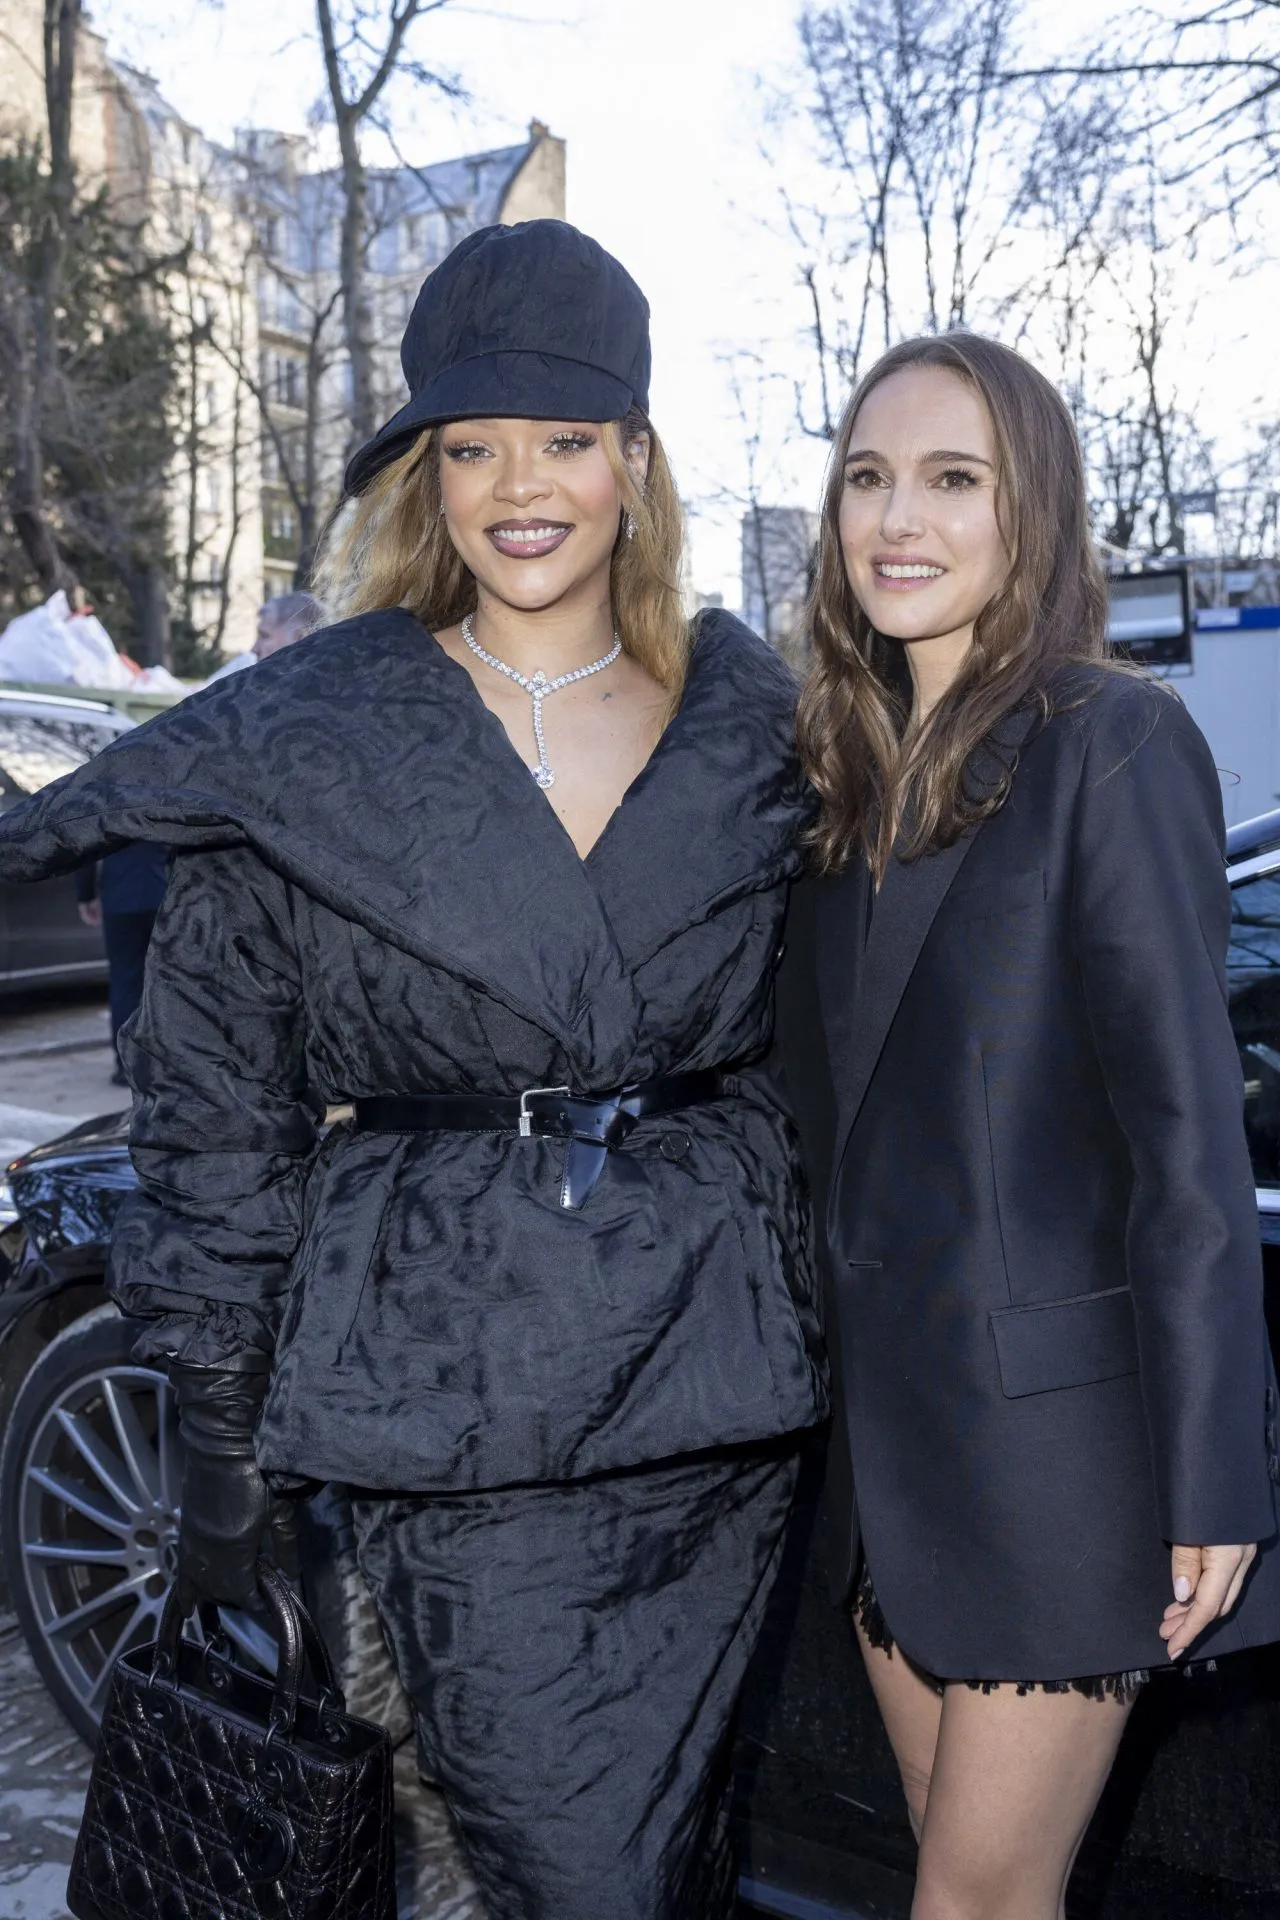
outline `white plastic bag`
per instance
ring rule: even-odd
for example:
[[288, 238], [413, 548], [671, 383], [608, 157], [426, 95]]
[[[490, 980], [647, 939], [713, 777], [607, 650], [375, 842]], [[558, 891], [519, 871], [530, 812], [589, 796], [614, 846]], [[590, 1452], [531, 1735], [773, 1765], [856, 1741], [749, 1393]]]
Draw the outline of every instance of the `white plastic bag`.
[[59, 590], [44, 604], [14, 618], [0, 635], [0, 680], [69, 685], [102, 689], [127, 688], [135, 683], [135, 671], [120, 657], [101, 623], [91, 614], [72, 614], [65, 593]]

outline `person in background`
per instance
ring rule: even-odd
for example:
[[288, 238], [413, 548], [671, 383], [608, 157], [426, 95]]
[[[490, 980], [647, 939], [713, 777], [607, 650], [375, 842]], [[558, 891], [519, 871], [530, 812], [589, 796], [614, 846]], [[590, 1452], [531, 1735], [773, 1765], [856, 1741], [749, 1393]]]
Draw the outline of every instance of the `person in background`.
[[324, 623], [325, 615], [322, 605], [313, 595], [305, 591], [293, 591], [266, 599], [259, 611], [257, 636], [252, 649], [235, 655], [209, 678], [217, 680], [251, 666], [312, 633]]
[[307, 636], [324, 624], [325, 616], [321, 603], [307, 591], [294, 591], [269, 598], [260, 609], [257, 638], [251, 654], [260, 660]]
[[119, 1030], [140, 1004], [147, 950], [166, 888], [168, 852], [164, 845], [138, 842], [127, 845], [76, 872], [76, 888], [80, 917], [85, 923], [102, 929], [109, 967], [109, 1004], [112, 1046], [117, 1049], [116, 1062], [111, 1078], [114, 1085], [126, 1085], [118, 1054]]

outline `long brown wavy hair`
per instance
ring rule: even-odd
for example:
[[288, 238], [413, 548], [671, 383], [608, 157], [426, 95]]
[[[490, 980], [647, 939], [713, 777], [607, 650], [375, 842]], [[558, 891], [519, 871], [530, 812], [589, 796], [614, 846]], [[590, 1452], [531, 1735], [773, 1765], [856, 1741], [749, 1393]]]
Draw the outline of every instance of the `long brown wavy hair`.
[[[439, 431], [429, 427], [399, 459], [382, 468], [362, 494], [339, 513], [329, 531], [316, 571], [316, 589], [334, 620], [377, 609], [403, 606], [434, 632], [455, 625], [477, 606], [476, 580], [455, 549], [441, 514]], [[603, 444], [621, 493], [623, 519], [634, 517], [635, 536], [627, 538], [621, 524], [610, 565], [613, 612], [625, 650], [678, 702], [688, 665], [692, 637], [680, 590], [684, 514], [665, 453], [647, 418], [635, 411], [623, 420], [602, 425]], [[648, 475], [641, 485], [626, 458], [626, 447], [641, 434], [649, 437]]]
[[[1068, 410], [1051, 384], [1017, 353], [975, 334], [955, 332], [905, 341], [885, 354], [858, 383], [845, 409], [835, 441], [825, 488], [815, 580], [808, 608], [816, 662], [801, 696], [798, 727], [802, 757], [823, 805], [812, 840], [819, 870], [835, 871], [859, 853], [881, 879], [895, 850], [907, 860], [949, 844], [1005, 803], [1014, 770], [979, 788], [965, 779], [973, 754], [1012, 710], [1035, 702], [1046, 717], [1053, 703], [1050, 684], [1068, 662], [1102, 664], [1107, 658], [1105, 583], [1090, 536], [1082, 455]], [[854, 420], [868, 394], [889, 376], [913, 367], [939, 367], [966, 381], [986, 403], [996, 446], [996, 512], [1011, 565], [1005, 582], [979, 615], [965, 665], [917, 735], [908, 734], [912, 692], [904, 646], [876, 631], [852, 593], [841, 548], [838, 521]]]

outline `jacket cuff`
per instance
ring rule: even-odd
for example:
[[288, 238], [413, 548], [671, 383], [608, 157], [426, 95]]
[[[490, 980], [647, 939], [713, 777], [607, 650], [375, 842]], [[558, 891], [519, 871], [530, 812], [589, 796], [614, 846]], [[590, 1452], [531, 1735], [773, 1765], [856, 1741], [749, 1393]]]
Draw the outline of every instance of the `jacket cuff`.
[[250, 1309], [220, 1306], [200, 1319], [177, 1315], [162, 1316], [145, 1324], [133, 1348], [133, 1358], [142, 1363], [177, 1361], [188, 1366], [250, 1371], [269, 1370], [274, 1349], [273, 1331], [265, 1318]]

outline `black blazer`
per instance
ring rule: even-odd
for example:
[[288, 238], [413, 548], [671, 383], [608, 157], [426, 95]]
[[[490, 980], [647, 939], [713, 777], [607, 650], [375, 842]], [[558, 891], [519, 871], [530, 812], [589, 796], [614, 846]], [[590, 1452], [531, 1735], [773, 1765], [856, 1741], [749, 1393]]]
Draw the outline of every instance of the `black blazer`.
[[[864, 868], [795, 888], [779, 1000], [779, 1044], [819, 1200], [826, 1192], [842, 1410], [836, 1452], [847, 1441], [857, 1501], [843, 1500], [837, 1561], [850, 1577], [860, 1536], [889, 1628], [911, 1658], [943, 1677], [1057, 1679], [1166, 1664], [1157, 1626], [1171, 1595], [1168, 1545], [1275, 1539], [1276, 1390], [1266, 1339], [1254, 1188], [1243, 1136], [1241, 1070], [1226, 1011], [1224, 961], [1229, 919], [1219, 782], [1206, 743], [1180, 703], [1152, 683], [1096, 672], [1079, 684], [1085, 699], [1038, 729], [1013, 721], [1005, 749], [1021, 748], [1010, 798], [997, 814], [953, 848], [891, 870], [873, 907]], [[1206, 1655], [1280, 1637], [1280, 1555], [1263, 1552], [1235, 1615], [1197, 1643]]]

